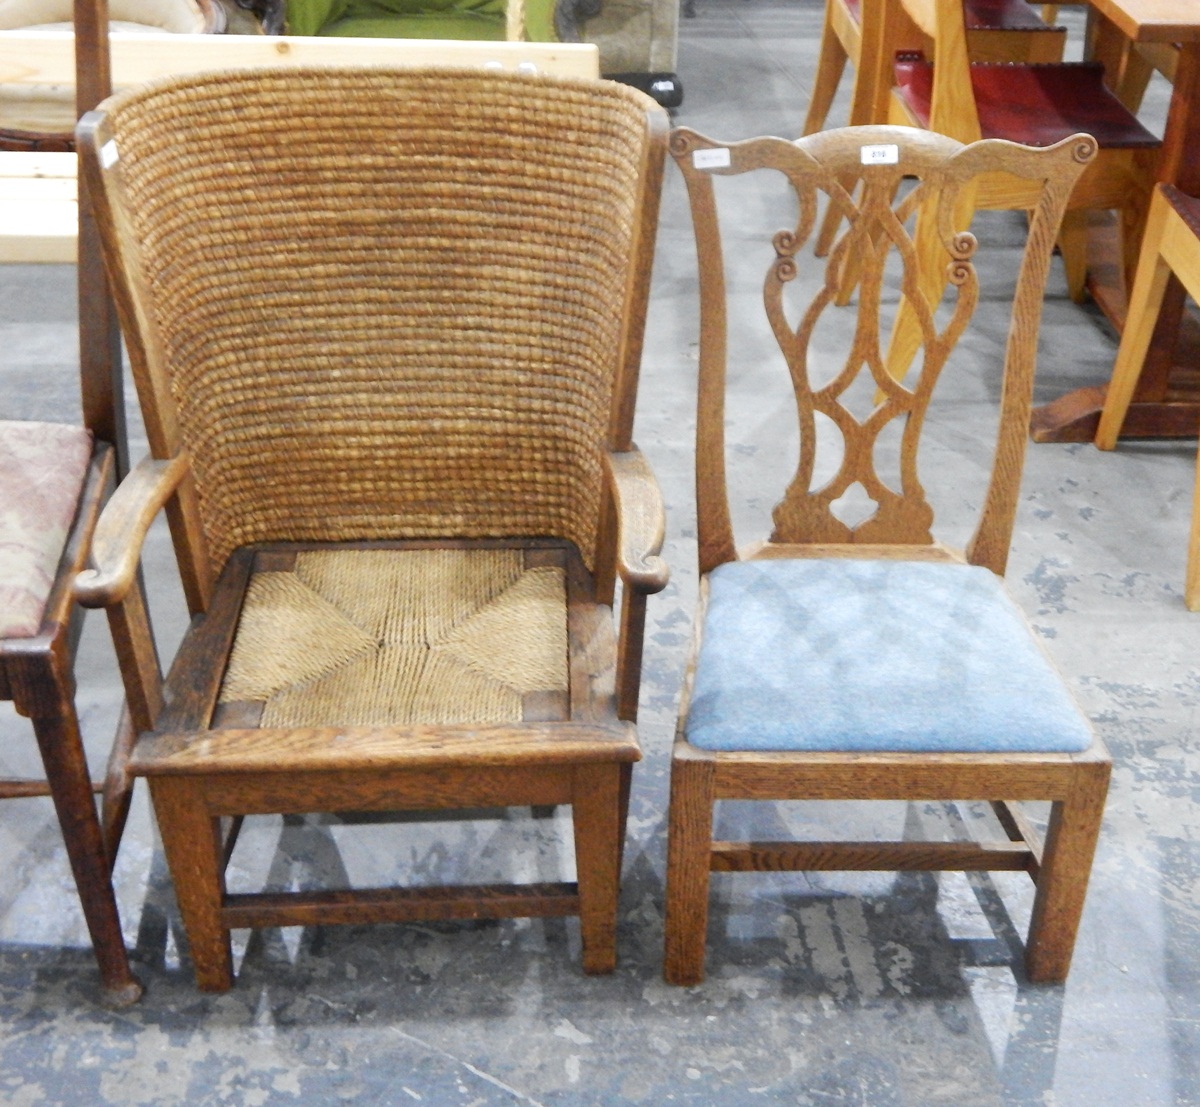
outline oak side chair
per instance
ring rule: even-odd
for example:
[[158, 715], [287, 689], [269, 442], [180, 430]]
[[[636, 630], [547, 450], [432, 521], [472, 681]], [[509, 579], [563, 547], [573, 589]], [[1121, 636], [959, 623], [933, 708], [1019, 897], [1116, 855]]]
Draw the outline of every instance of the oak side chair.
[[[790, 143], [769, 137], [727, 145], [682, 128], [673, 131], [670, 148], [687, 182], [699, 258], [701, 319], [696, 478], [701, 601], [672, 760], [665, 930], [665, 979], [676, 984], [698, 983], [704, 974], [710, 871], [1014, 869], [1029, 872], [1038, 886], [1025, 958], [1030, 979], [1057, 982], [1067, 973], [1107, 789], [1110, 761], [1003, 588], [1029, 415], [1041, 297], [1058, 223], [1072, 185], [1094, 155], [1094, 141], [1083, 135], [1041, 151], [988, 141], [965, 146], [942, 136], [906, 128], [872, 127], [825, 132]], [[1030, 183], [1032, 220], [1012, 298], [1007, 343], [995, 369], [1004, 376], [994, 460], [977, 528], [963, 553], [932, 536], [933, 511], [917, 474], [918, 445], [936, 380], [973, 318], [982, 271], [973, 234], [954, 218], [960, 194], [981, 175], [1000, 171]], [[775, 226], [747, 233], [745, 211], [768, 207], [739, 204], [738, 251], [759, 241], [764, 265], [762, 347], [754, 346], [743, 288], [730, 287], [740, 337], [729, 373], [735, 381], [768, 347], [783, 354], [795, 394], [800, 430], [798, 468], [774, 514], [770, 539], [738, 553], [726, 477], [727, 278], [718, 230], [725, 177], [756, 173], [789, 183]], [[714, 805], [719, 800], [837, 799], [992, 802], [1007, 841], [802, 842], [713, 840]], [[953, 260], [953, 292], [936, 318], [919, 309], [924, 356], [903, 384], [890, 379], [882, 357], [880, 316], [889, 308], [882, 284], [889, 253], [903, 262], [903, 296], [918, 295], [908, 224], [923, 204], [935, 204], [944, 247]], [[841, 264], [851, 251], [862, 261], [851, 348], [824, 359], [810, 341], [836, 300]], [[822, 193], [847, 222], [821, 275], [807, 282], [798, 258], [812, 236]], [[1047, 800], [1053, 804], [1045, 841], [1012, 801]], [[858, 490], [871, 500], [869, 518], [846, 523], [843, 496]], [[989, 299], [991, 321], [1004, 300]]]
[[[1153, 196], [1125, 324], [1096, 436], [1096, 446], [1107, 451], [1115, 447], [1130, 404], [1133, 400], [1161, 311], [1170, 278], [1174, 275], [1194, 301], [1200, 299], [1200, 200], [1186, 195], [1170, 184], [1158, 184]], [[1189, 610], [1200, 611], [1200, 478], [1194, 498], [1185, 583], [1185, 603]]]
[[[1086, 290], [1086, 245], [1088, 210], [1118, 210], [1122, 235], [1122, 270], [1131, 278], [1136, 252], [1128, 244], [1139, 239], [1153, 184], [1153, 171], [1160, 143], [1104, 84], [1104, 68], [1093, 62], [1036, 65], [972, 63], [968, 56], [961, 0], [900, 0], [910, 17], [932, 41], [932, 58], [919, 53], [897, 56], [888, 123], [924, 127], [968, 144], [981, 138], [1000, 139], [1033, 146], [1047, 146], [1080, 132], [1092, 135], [1100, 145], [1097, 156], [1083, 172], [1070, 198], [1059, 237], [1070, 296], [1080, 302]], [[961, 202], [990, 210], [1022, 210], [1028, 205], [1027, 191], [1000, 175], [983, 181]], [[919, 340], [910, 315], [898, 321], [888, 354], [893, 376], [902, 377]], [[929, 254], [921, 273], [931, 299], [938, 297], [948, 259], [931, 234], [919, 234], [918, 249]]]
[[[165, 707], [137, 742], [130, 766], [147, 777], [200, 988], [219, 991], [232, 986], [230, 928], [460, 918], [579, 915], [585, 972], [613, 970], [619, 872], [632, 764], [640, 757], [635, 728], [646, 595], [664, 587], [662, 500], [631, 433], [667, 129], [665, 112], [642, 94], [612, 83], [478, 70], [307, 70], [207, 75], [158, 83], [114, 98], [79, 127], [87, 178], [98, 194], [105, 245], [151, 450], [100, 520], [93, 573], [77, 584], [85, 603], [109, 604], [126, 593], [149, 518], [166, 504], [193, 622], [165, 684]], [[232, 829], [245, 814], [420, 810], [572, 805], [576, 882], [235, 894], [224, 885]], [[124, 671], [136, 689], [152, 668], [131, 663]], [[618, 636], [611, 617], [617, 577], [622, 582]]]
[[[131, 971], [110, 876], [130, 806], [132, 783], [127, 764], [137, 722], [148, 722], [150, 705], [136, 698], [125, 704], [109, 754], [103, 782], [92, 782], [75, 702], [75, 658], [84, 614], [73, 598], [74, 577], [84, 568], [98, 515], [122, 468], [126, 441], [116, 325], [106, 287], [91, 208], [83, 195], [79, 204], [78, 290], [80, 322], [82, 426], [15, 420], [0, 420], [0, 697], [31, 721], [45, 771], [45, 779], [0, 779], [0, 799], [51, 796], [99, 970], [102, 1001], [115, 1008], [136, 1002], [144, 990]], [[94, 107], [109, 91], [107, 26], [90, 0], [77, 0], [64, 16], [74, 20], [77, 73], [74, 103], [80, 113]], [[124, 598], [110, 610], [110, 625], [119, 652], [136, 636], [147, 664], [157, 665], [139, 580], [134, 579]], [[0, 148], [35, 148], [39, 136], [0, 130]]]

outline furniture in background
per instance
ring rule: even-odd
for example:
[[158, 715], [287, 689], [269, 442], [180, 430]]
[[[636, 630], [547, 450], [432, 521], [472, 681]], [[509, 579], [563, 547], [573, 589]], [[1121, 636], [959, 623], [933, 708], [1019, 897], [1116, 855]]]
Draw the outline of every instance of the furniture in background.
[[[106, 248], [152, 453], [120, 488], [98, 527], [95, 574], [78, 581], [84, 603], [110, 605], [130, 586], [148, 519], [166, 504], [193, 622], [166, 683], [168, 706], [138, 740], [130, 765], [147, 777], [200, 988], [222, 991], [232, 983], [229, 928], [414, 919], [579, 915], [586, 972], [613, 969], [619, 871], [632, 763], [646, 595], [664, 587], [662, 500], [631, 433], [666, 135], [666, 114], [645, 96], [613, 83], [478, 71], [312, 69], [181, 78], [116, 98], [80, 125], [88, 181], [99, 193]], [[259, 813], [421, 810], [571, 804], [578, 879], [532, 884], [234, 894], [225, 887], [219, 819]], [[611, 619], [617, 577], [621, 582], [619, 636]], [[125, 665], [135, 690], [151, 668]]]
[[[1176, 280], [1193, 300], [1200, 300], [1200, 200], [1186, 195], [1173, 186], [1160, 184], [1153, 197], [1124, 329], [1098, 427], [1095, 445], [1104, 450], [1114, 449], [1144, 368], [1170, 282]], [[1184, 602], [1191, 611], [1200, 610], [1200, 485], [1198, 481], [1190, 533]]]
[[[0, 82], [0, 150], [73, 151], [73, 131], [77, 117], [72, 82], [34, 84], [25, 79], [19, 83]], [[218, 34], [226, 30], [225, 10], [213, 0], [110, 0], [108, 11], [110, 29], [121, 32], [192, 34]], [[69, 37], [72, 31], [72, 0], [0, 0], [0, 32], [54, 33]]]
[[[0, 666], [0, 696], [31, 720], [45, 770], [45, 781], [0, 780], [0, 798], [52, 797], [99, 968], [103, 999], [115, 1007], [135, 1002], [143, 992], [130, 967], [110, 877], [128, 812], [132, 788], [127, 762], [136, 724], [148, 725], [153, 705], [135, 696], [127, 703], [111, 750], [103, 785], [92, 785], [74, 700], [74, 659], [84, 612], [73, 601], [74, 578], [85, 565], [100, 508], [124, 464], [125, 440], [119, 345], [89, 204], [78, 207], [78, 271], [83, 426], [0, 421]], [[109, 92], [107, 26], [89, 0], [78, 0], [74, 8], [75, 100], [81, 113], [93, 107]], [[110, 624], [118, 651], [127, 650], [135, 636], [146, 665], [158, 666], [139, 582], [135, 578], [121, 603], [110, 610]], [[93, 791], [102, 792], [102, 814], [97, 813]]]
[[[922, 49], [924, 41], [922, 32], [897, 0], [826, 0], [815, 80], [802, 134], [809, 135], [822, 129], [848, 61], [853, 67], [854, 74], [848, 122], [852, 126], [888, 123], [889, 99], [894, 79], [894, 64], [897, 53]], [[968, 53], [974, 62], [1054, 62], [1062, 60], [1066, 36], [1065, 28], [1054, 27], [1039, 19], [1025, 0], [962, 0]], [[817, 256], [825, 256], [838, 226], [832, 210], [823, 224], [814, 249]], [[853, 263], [845, 276], [839, 302], [844, 305], [853, 291]]]
[[[538, 42], [581, 41], [575, 0], [287, 0], [283, 28], [290, 34], [300, 36], [314, 35], [357, 38], [393, 38], [533, 41]], [[592, 4], [585, 4], [588, 15], [595, 14]]]
[[[259, 66], [369, 65], [398, 66], [532, 67], [540, 72], [589, 78], [599, 76], [598, 51], [594, 44], [425, 41], [389, 39], [369, 40], [251, 36], [155, 35], [118, 32], [111, 36], [112, 69], [117, 87], [212, 69], [238, 69]], [[77, 223], [75, 159], [72, 154], [11, 151], [0, 152], [0, 262], [71, 262], [75, 260]], [[73, 87], [75, 78], [73, 42], [70, 36], [41, 32], [0, 32], [0, 82], [10, 89], [51, 86]]]
[[[1033, 146], [1047, 146], [1082, 132], [1094, 136], [1100, 146], [1096, 157], [1082, 173], [1070, 196], [1059, 237], [1070, 296], [1079, 301], [1085, 294], [1088, 215], [1093, 210], [1117, 210], [1124, 233], [1123, 267], [1132, 270], [1160, 143], [1104, 84], [1104, 69], [1097, 63], [1061, 63], [1053, 65], [973, 64], [968, 59], [961, 0], [900, 0], [911, 18], [933, 42], [932, 60], [919, 53], [896, 57], [895, 84], [890, 103], [890, 123], [928, 128], [966, 143], [987, 137]], [[1000, 176], [985, 179], [960, 202], [984, 209], [1023, 210], [1028, 206], [1028, 189]], [[936, 301], [945, 282], [946, 255], [933, 228], [927, 222], [917, 235], [917, 248], [924, 252], [919, 272], [928, 298]], [[894, 378], [901, 379], [917, 347], [919, 331], [908, 309], [896, 321], [887, 359]]]
[[[802, 134], [813, 134], [823, 128], [847, 62], [855, 68], [848, 125], [883, 124], [888, 120], [888, 99], [893, 80], [893, 60], [896, 52], [921, 48], [921, 34], [897, 0], [826, 0], [816, 74], [813, 80], [813, 91]], [[1040, 19], [1025, 0], [963, 0], [968, 50], [972, 60], [983, 62], [1060, 62], [1064, 54], [1066, 28], [1052, 26]]]
[[[1041, 151], [985, 141], [967, 147], [930, 132], [874, 126], [825, 132], [791, 143], [768, 137], [727, 145], [682, 128], [672, 133], [671, 150], [686, 179], [699, 257], [701, 318], [696, 479], [701, 592], [695, 651], [687, 674], [672, 762], [667, 877], [665, 977], [676, 984], [703, 979], [710, 871], [1009, 869], [1028, 871], [1038, 885], [1025, 957], [1030, 980], [1059, 981], [1068, 971], [1106, 794], [1110, 760], [1002, 587], [1025, 446], [1043, 289], [1056, 232], [1071, 189], [1096, 152], [1095, 141], [1083, 135]], [[996, 449], [978, 526], [964, 554], [933, 540], [933, 513], [917, 472], [918, 443], [935, 383], [969, 326], [984, 277], [1008, 266], [978, 257], [959, 196], [998, 171], [1028, 181], [1031, 222], [1013, 295], [1006, 347], [994, 355], [1003, 376]], [[738, 304], [736, 357], [763, 359], [773, 339], [790, 372], [800, 423], [799, 466], [775, 512], [770, 540], [737, 552], [726, 476], [727, 304]], [[1004, 836], [994, 841], [798, 842], [714, 840], [714, 805], [720, 800], [991, 800]], [[954, 271], [954, 291], [938, 314], [918, 300], [924, 357], [905, 384], [888, 375], [881, 346], [884, 271], [895, 250], [906, 297], [920, 296], [905, 222], [923, 205], [933, 206]], [[718, 228], [723, 177], [784, 174], [796, 196], [782, 195], [779, 220], [754, 240], [739, 231], [740, 253], [759, 241], [765, 269], [761, 345], [750, 335], [742, 288], [727, 288]], [[845, 257], [861, 257], [853, 346], [828, 366], [810, 341], [833, 302]], [[813, 235], [822, 193], [848, 224], [832, 248], [823, 279], [796, 260]], [[1052, 804], [1045, 841], [1012, 801], [1049, 800]]]
[[284, 29], [293, 36], [316, 36], [496, 41], [579, 42], [588, 36], [600, 44], [605, 76], [640, 89], [668, 108], [682, 104], [682, 86], [674, 71], [677, 12], [674, 3], [652, 0], [642, 3], [609, 5], [615, 12], [606, 11], [602, 0], [255, 0], [265, 27], [274, 33]]
[[[1187, 196], [1200, 196], [1200, 73], [1200, 6], [1190, 0], [1091, 0], [1096, 57], [1119, 69], [1110, 80], [1128, 98], [1138, 85], [1131, 82], [1128, 61], [1130, 50], [1149, 51], [1155, 66], [1173, 75], [1172, 93], [1154, 180], [1175, 186]], [[1181, 323], [1185, 323], [1185, 296], [1181, 283], [1173, 276], [1168, 282], [1155, 335], [1134, 396], [1125, 416], [1121, 433], [1130, 437], [1194, 437], [1200, 429], [1200, 398], [1192, 382], [1197, 347], [1194, 338], [1183, 357], [1194, 364], [1178, 365]], [[1105, 383], [1073, 390], [1034, 411], [1033, 428], [1034, 441], [1093, 441], [1105, 400]], [[1135, 283], [1133, 279], [1094, 289], [1094, 297], [1119, 331], [1125, 326], [1126, 292]]]

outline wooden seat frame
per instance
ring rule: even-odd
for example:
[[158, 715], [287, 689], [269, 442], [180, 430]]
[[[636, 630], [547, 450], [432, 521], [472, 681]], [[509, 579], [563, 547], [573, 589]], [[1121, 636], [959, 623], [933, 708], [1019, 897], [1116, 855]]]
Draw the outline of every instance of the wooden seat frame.
[[[313, 543], [273, 540], [237, 547], [221, 567], [210, 562], [193, 461], [181, 438], [181, 423], [166, 389], [174, 366], [162, 346], [119, 172], [99, 154], [115, 138], [105, 117], [92, 116], [80, 126], [82, 159], [87, 179], [98, 195], [105, 244], [153, 456], [143, 461], [117, 491], [100, 522], [94, 549], [95, 572], [81, 576], [76, 589], [85, 604], [110, 607], [125, 596], [135, 577], [141, 542], [154, 515], [167, 508], [193, 622], [160, 695], [156, 664], [135, 644], [122, 669], [126, 682], [155, 706], [130, 761], [134, 772], [148, 777], [200, 988], [217, 992], [232, 986], [231, 927], [579, 914], [586, 972], [610, 972], [615, 964], [617, 892], [632, 764], [640, 755], [633, 726], [636, 717], [646, 596], [665, 587], [668, 571], [658, 555], [664, 532], [662, 502], [649, 469], [630, 439], [667, 127], [663, 110], [641, 97], [645, 110], [639, 136], [627, 125], [619, 156], [636, 170], [628, 247], [621, 255], [625, 302], [612, 306], [620, 315], [605, 441], [593, 443], [601, 462], [596, 549], [584, 552], [554, 534], [463, 539], [380, 534], [351, 548], [517, 548], [551, 551], [566, 559], [570, 688], [566, 715], [544, 723], [256, 728], [217, 722], [213, 713], [248, 583], [256, 567]], [[337, 890], [317, 893], [228, 895], [223, 875], [242, 815], [266, 813], [449, 809], [558, 804], [573, 806], [578, 880], [555, 884]], [[417, 74], [461, 90], [478, 81], [494, 87], [511, 79], [513, 99], [539, 90], [527, 110], [549, 102], [538, 77]], [[575, 132], [556, 146], [557, 157], [573, 141], [578, 158], [592, 164], [595, 154]], [[576, 81], [565, 95], [599, 100], [600, 85]], [[611, 613], [618, 576], [622, 582], [619, 637], [612, 632]], [[278, 75], [290, 81], [307, 96], [311, 83]], [[397, 377], [393, 387], [420, 388]]]
[[[682, 128], [673, 133], [671, 150], [687, 181], [697, 239], [700, 273], [701, 327], [697, 443], [698, 534], [701, 593], [696, 636], [701, 639], [710, 571], [741, 558], [877, 558], [962, 562], [1004, 574], [1028, 426], [1041, 297], [1057, 225], [1071, 187], [1094, 153], [1094, 144], [1085, 136], [1039, 151], [986, 141], [965, 147], [941, 136], [899, 128], [873, 127], [826, 132], [791, 143], [765, 137], [727, 146]], [[692, 652], [672, 759], [665, 938], [665, 979], [691, 985], [703, 980], [710, 871], [1011, 869], [1027, 871], [1038, 884], [1025, 959], [1030, 980], [1062, 981], [1068, 970], [1106, 793], [1110, 762], [1098, 738], [1084, 753], [944, 752], [767, 752], [702, 750], [687, 741], [687, 722], [696, 652]], [[1038, 185], [1031, 197], [1032, 224], [1013, 303], [994, 465], [977, 530], [963, 554], [934, 541], [928, 531], [932, 514], [916, 474], [917, 443], [933, 383], [974, 307], [974, 239], [955, 218], [958, 195], [976, 176], [999, 170]], [[740, 553], [735, 548], [725, 473], [726, 292], [713, 178], [765, 169], [783, 172], [799, 196], [799, 223], [773, 235], [776, 257], [763, 289], [766, 314], [790, 370], [801, 422], [800, 466], [775, 514], [771, 540]], [[720, 800], [858, 799], [991, 801], [1008, 839], [994, 842], [743, 842], [713, 840], [713, 805]], [[905, 387], [888, 378], [880, 350], [879, 324], [861, 313], [877, 312], [888, 242], [910, 250], [903, 222], [925, 200], [940, 204], [937, 224], [955, 265], [960, 301], [950, 321], [921, 320], [925, 351], [922, 376]], [[861, 307], [852, 350], [820, 389], [808, 386], [807, 344], [822, 310], [834, 310], [841, 264], [852, 250], [862, 256]], [[824, 282], [809, 305], [791, 299], [784, 318], [781, 287], [797, 276], [796, 256], [812, 235], [820, 191], [849, 223], [830, 255]], [[841, 467], [825, 486], [810, 489], [816, 464], [814, 412], [833, 419], [846, 441]], [[902, 490], [884, 485], [873, 467], [876, 436], [893, 417], [903, 422]], [[837, 518], [830, 505], [857, 481], [886, 510], [852, 528]], [[861, 370], [868, 371], [882, 397], [865, 422], [842, 407], [839, 398]], [[1052, 808], [1045, 841], [1011, 800], [1050, 800]], [[895, 193], [905, 175], [920, 181], [891, 212]], [[882, 164], [862, 165], [865, 150], [893, 152]], [[902, 279], [911, 287], [918, 275], [908, 270]]]

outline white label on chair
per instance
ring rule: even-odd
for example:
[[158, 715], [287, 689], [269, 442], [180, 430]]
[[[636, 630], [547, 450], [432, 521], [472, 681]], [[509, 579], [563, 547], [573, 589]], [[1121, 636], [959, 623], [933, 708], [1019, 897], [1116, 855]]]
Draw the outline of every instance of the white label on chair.
[[883, 144], [879, 145], [866, 145], [861, 148], [861, 163], [865, 165], [874, 164], [881, 164], [886, 165], [897, 164], [899, 160], [899, 147], [894, 144]]
[[727, 167], [731, 164], [730, 152], [726, 147], [716, 149], [704, 149], [693, 151], [693, 166], [698, 169], [711, 169]]
[[102, 168], [108, 169], [118, 161], [119, 155], [117, 145], [115, 140], [110, 140], [101, 147], [99, 155]]

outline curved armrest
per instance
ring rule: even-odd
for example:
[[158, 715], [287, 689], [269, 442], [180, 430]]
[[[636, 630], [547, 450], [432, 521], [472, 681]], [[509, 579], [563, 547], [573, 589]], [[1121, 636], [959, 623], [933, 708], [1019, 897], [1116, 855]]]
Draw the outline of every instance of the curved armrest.
[[617, 519], [617, 569], [622, 580], [626, 585], [646, 594], [659, 592], [667, 585], [670, 569], [659, 555], [665, 534], [665, 512], [659, 487], [651, 469], [639, 450], [633, 448], [626, 452], [604, 454], [613, 493]]
[[107, 607], [124, 599], [134, 582], [145, 536], [155, 516], [167, 502], [190, 470], [190, 459], [185, 452], [170, 460], [143, 459], [124, 479], [104, 507], [93, 536], [90, 561], [94, 568], [78, 574], [74, 586], [74, 597], [84, 607]]

